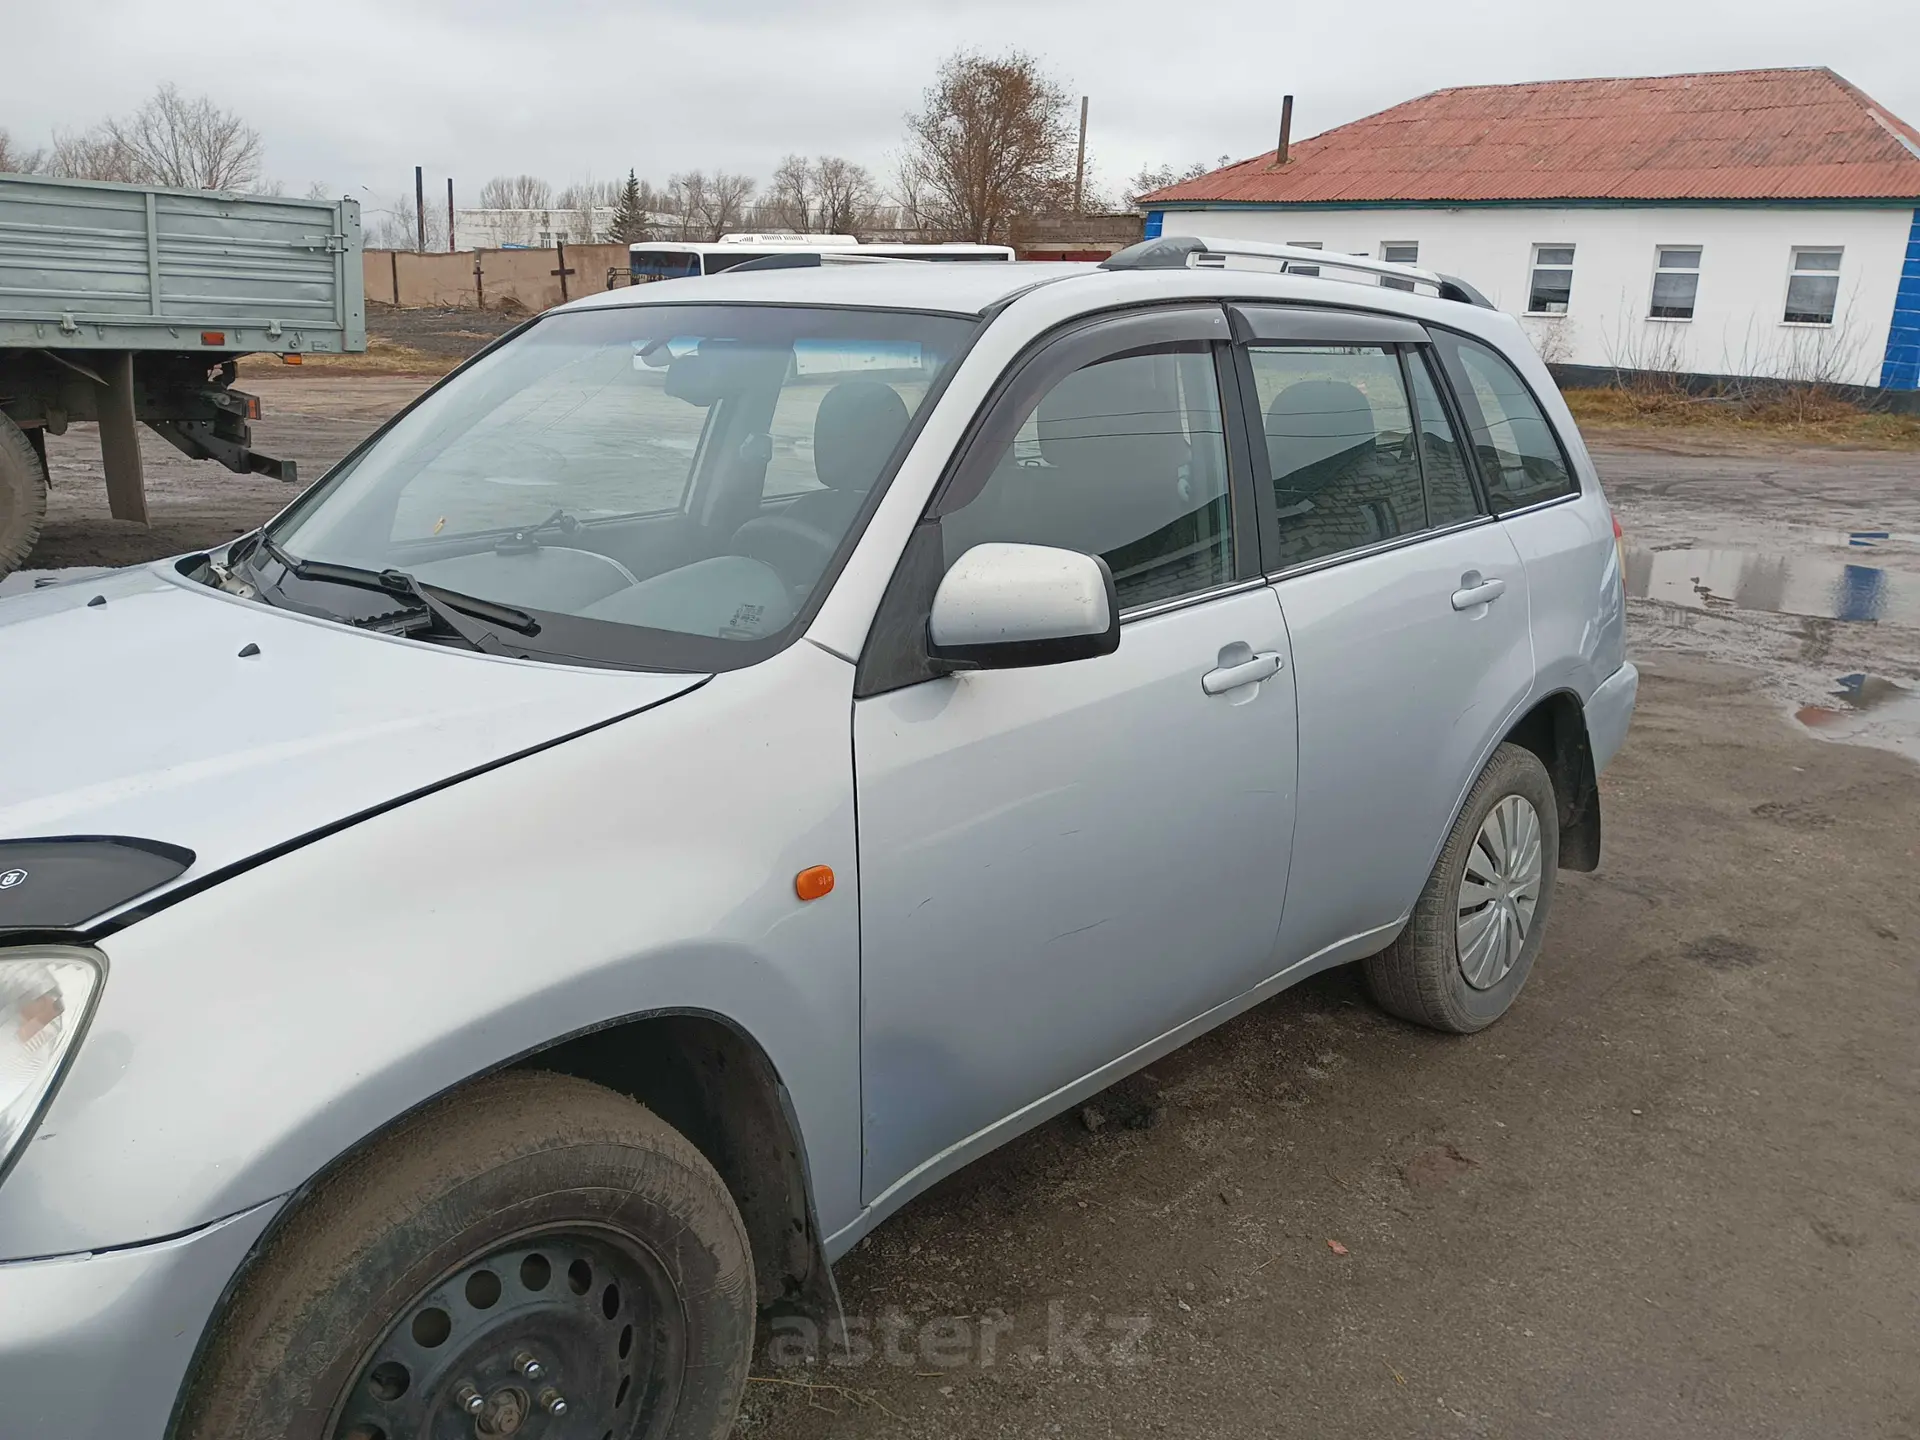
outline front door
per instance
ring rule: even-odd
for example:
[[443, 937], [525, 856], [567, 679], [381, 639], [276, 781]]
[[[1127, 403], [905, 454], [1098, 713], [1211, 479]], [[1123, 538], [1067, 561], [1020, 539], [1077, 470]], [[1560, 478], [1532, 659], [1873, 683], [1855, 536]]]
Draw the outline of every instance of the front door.
[[1294, 684], [1280, 605], [1259, 578], [1243, 446], [1229, 443], [1219, 378], [1229, 360], [1219, 311], [1109, 322], [1059, 343], [1025, 368], [917, 536], [934, 578], [975, 543], [1017, 540], [1101, 554], [1114, 572], [1124, 620], [1116, 654], [1062, 665], [921, 679], [857, 700], [854, 721], [862, 921], [864, 1198], [920, 1188], [988, 1144], [1068, 1103], [1104, 1070], [1269, 975], [1286, 880], [1295, 775]]

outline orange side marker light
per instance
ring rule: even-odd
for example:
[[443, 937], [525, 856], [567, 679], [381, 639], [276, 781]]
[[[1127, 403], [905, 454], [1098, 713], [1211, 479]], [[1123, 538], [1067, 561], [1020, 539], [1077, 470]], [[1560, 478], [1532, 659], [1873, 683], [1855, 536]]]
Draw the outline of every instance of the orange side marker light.
[[802, 902], [816, 900], [827, 895], [834, 889], [835, 877], [832, 869], [824, 865], [815, 865], [802, 870], [796, 875], [794, 883], [795, 893]]

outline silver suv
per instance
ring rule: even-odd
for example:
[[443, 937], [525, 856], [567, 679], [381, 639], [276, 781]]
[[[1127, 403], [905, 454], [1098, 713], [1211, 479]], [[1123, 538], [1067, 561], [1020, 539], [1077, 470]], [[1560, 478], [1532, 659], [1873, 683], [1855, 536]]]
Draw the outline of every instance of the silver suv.
[[1309, 974], [1352, 961], [1394, 1015], [1459, 1034], [1508, 1009], [1539, 955], [1559, 871], [1599, 861], [1598, 775], [1623, 740], [1635, 696], [1612, 517], [1566, 408], [1517, 326], [1459, 282], [1399, 266], [1223, 242], [1159, 241], [1094, 266], [829, 264], [620, 290], [541, 316], [434, 387], [265, 528], [219, 550], [0, 601], [0, 1394], [8, 1440], [388, 1440], [476, 1435], [717, 1437], [732, 1421], [760, 1316], [832, 1317], [832, 1261], [939, 1177]]

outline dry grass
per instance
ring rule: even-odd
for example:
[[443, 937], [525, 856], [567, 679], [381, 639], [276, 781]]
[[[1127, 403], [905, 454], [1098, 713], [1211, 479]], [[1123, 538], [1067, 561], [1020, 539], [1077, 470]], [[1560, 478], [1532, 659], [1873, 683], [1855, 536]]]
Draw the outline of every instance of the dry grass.
[[436, 355], [380, 337], [370, 337], [367, 351], [359, 354], [337, 355], [305, 355], [298, 366], [288, 365], [277, 355], [257, 354], [243, 358], [239, 367], [242, 375], [296, 376], [307, 371], [336, 376], [346, 374], [442, 376], [461, 362], [461, 357]]
[[1690, 395], [1677, 385], [1653, 380], [1633, 386], [1566, 390], [1565, 399], [1584, 430], [1626, 429], [1717, 433], [1808, 444], [1881, 449], [1920, 449], [1920, 415], [1873, 412], [1819, 387], [1783, 387], [1747, 395]]

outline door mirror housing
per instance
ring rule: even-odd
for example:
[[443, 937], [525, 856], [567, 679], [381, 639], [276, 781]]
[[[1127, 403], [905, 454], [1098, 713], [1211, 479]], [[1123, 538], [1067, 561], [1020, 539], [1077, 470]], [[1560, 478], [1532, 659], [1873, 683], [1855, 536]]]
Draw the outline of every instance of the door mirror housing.
[[932, 659], [950, 669], [1016, 668], [1056, 664], [1114, 653], [1119, 646], [1119, 606], [1111, 570], [1101, 558], [1070, 550], [1026, 544], [990, 543], [972, 547], [948, 570], [935, 593], [929, 620], [929, 648]]

